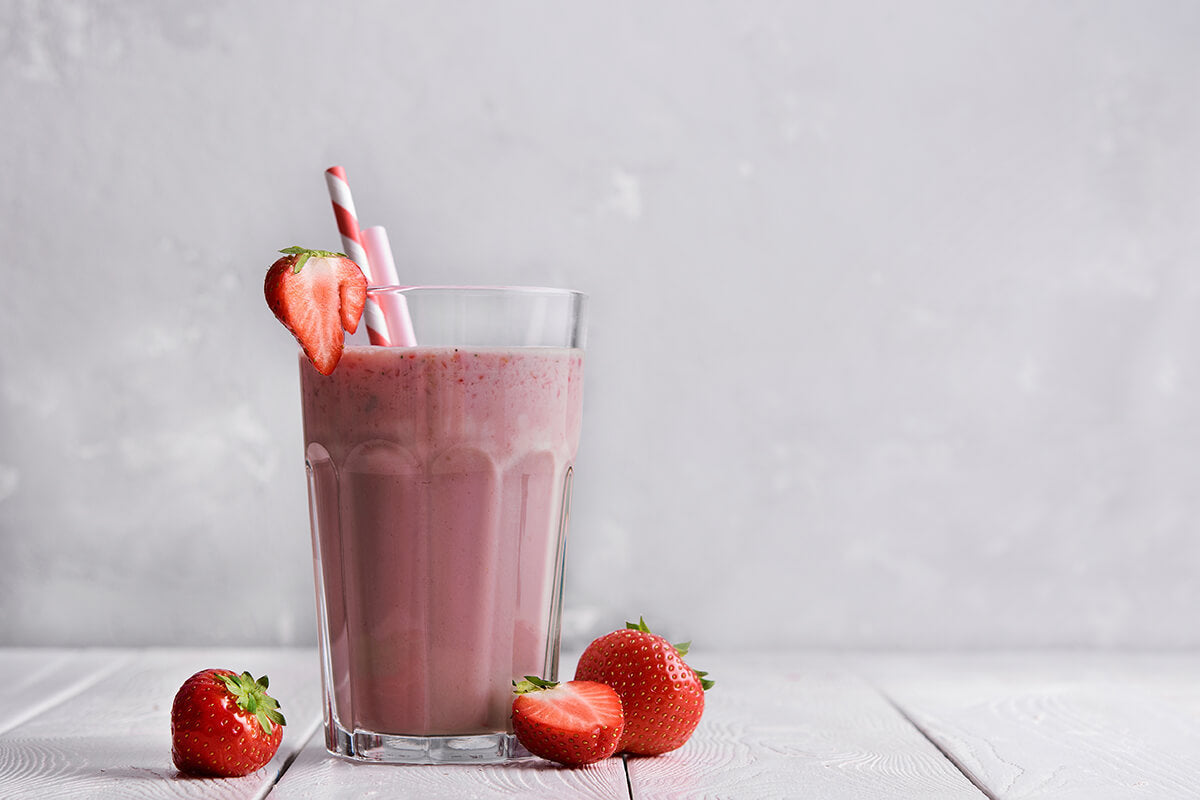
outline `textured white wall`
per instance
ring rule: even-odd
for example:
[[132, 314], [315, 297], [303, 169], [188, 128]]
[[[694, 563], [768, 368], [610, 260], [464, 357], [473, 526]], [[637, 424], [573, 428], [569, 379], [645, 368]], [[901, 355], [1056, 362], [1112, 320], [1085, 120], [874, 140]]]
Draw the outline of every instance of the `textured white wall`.
[[388, 225], [404, 278], [415, 283], [525, 283], [575, 286], [594, 296], [584, 436], [578, 467], [567, 598], [572, 641], [644, 612], [659, 628], [709, 645], [1200, 645], [1200, 272], [1200, 5], [1189, 2], [859, 2], [349, 3], [0, 0], [0, 581], [0, 643], [313, 642], [315, 632], [294, 346], [262, 302], [261, 278], [279, 246], [338, 246], [321, 172], [345, 164], [365, 223]]

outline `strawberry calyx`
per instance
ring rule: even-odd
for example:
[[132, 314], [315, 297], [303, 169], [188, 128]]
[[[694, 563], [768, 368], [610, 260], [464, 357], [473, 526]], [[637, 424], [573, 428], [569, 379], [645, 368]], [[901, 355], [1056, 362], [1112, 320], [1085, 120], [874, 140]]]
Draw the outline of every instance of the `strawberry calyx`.
[[[639, 631], [639, 632], [651, 634], [652, 632], [646, 623], [644, 617], [640, 617], [637, 623], [626, 621], [625, 625], [626, 629]], [[710, 689], [715, 685], [715, 681], [707, 677], [710, 673], [693, 669], [693, 671], [700, 680], [702, 688], [706, 691]], [[692, 643], [690, 640], [682, 643], [673, 643], [672, 646], [681, 658], [688, 654]]]
[[345, 258], [347, 257], [344, 253], [303, 248], [298, 246], [291, 246], [277, 251], [286, 255], [294, 255], [298, 257], [292, 268], [293, 275], [299, 273], [310, 257], [336, 257]]
[[541, 691], [554, 688], [560, 685], [556, 682], [548, 681], [536, 676], [525, 676], [521, 682], [513, 681], [513, 692], [518, 695]]
[[249, 672], [244, 672], [239, 675], [216, 674], [215, 677], [220, 680], [234, 697], [239, 707], [254, 717], [267, 735], [272, 734], [272, 724], [287, 725], [284, 716], [280, 713], [277, 701], [265, 692], [270, 683], [266, 674], [255, 680]]

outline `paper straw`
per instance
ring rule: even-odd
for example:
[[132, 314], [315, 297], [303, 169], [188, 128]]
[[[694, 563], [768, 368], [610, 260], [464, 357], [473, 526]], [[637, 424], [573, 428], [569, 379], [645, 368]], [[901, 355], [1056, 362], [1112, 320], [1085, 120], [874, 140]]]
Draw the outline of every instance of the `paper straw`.
[[[361, 240], [374, 273], [378, 285], [400, 285], [389, 241], [385, 228], [380, 225], [360, 229]], [[413, 346], [417, 344], [405, 296], [398, 293], [387, 293], [381, 300], [381, 306], [388, 323], [392, 345]]]
[[[363, 246], [356, 212], [344, 169], [340, 165], [326, 169], [325, 177], [339, 232], [346, 255], [362, 269], [369, 284], [378, 285], [367, 253]], [[376, 345], [387, 346], [391, 344], [387, 319], [377, 301], [369, 295], [364, 310], [364, 316], [370, 342]]]

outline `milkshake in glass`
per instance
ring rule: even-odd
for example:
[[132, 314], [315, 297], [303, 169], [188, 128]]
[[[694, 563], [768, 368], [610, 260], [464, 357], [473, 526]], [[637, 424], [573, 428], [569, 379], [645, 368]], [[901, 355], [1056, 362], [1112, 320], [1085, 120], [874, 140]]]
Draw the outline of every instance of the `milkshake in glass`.
[[580, 293], [545, 289], [429, 287], [371, 291], [385, 307], [404, 297], [419, 344], [411, 347], [347, 346], [333, 374], [324, 377], [303, 356], [299, 360], [326, 709], [326, 743], [331, 752], [359, 760], [416, 763], [503, 761], [523, 754], [510, 732], [511, 680], [529, 674], [556, 679], [563, 570], [573, 464], [580, 435], [585, 298]]

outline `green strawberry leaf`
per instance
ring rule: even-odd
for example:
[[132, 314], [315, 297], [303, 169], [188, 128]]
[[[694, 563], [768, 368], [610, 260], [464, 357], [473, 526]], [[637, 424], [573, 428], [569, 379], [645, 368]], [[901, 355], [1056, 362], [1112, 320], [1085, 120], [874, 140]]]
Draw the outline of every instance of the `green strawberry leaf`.
[[337, 257], [346, 258], [345, 254], [339, 252], [319, 250], [303, 248], [298, 246], [292, 246], [281, 250], [278, 252], [288, 255], [295, 255], [299, 256], [295, 264], [292, 269], [293, 274], [299, 273], [309, 258], [314, 256], [319, 257]]
[[219, 674], [215, 676], [219, 679], [236, 699], [238, 706], [257, 719], [264, 732], [269, 736], [272, 732], [272, 724], [286, 725], [286, 721], [278, 709], [278, 702], [265, 691], [269, 684], [268, 678], [264, 675], [256, 681], [248, 671], [234, 676]]
[[521, 682], [513, 681], [514, 691], [515, 694], [524, 694], [552, 688], [559, 686], [557, 682], [548, 681], [536, 676], [525, 676]]

